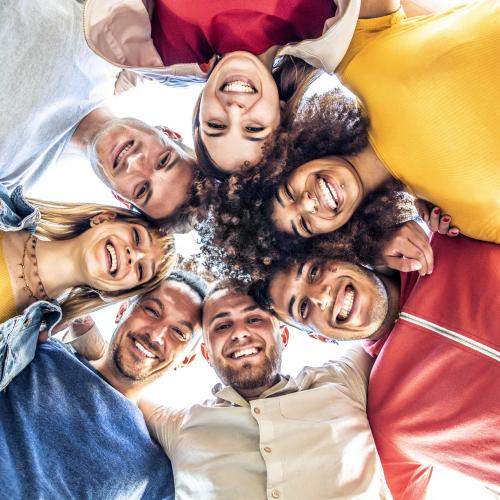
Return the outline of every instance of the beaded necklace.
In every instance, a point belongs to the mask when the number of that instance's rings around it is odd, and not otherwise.
[[[20,264],[22,274],[19,278],[23,279],[25,286],[24,288],[28,295],[35,300],[51,300],[46,292],[38,272],[38,266],[36,254],[36,246],[38,239],[33,235],[29,235],[25,242],[22,260]],[[33,272],[36,277],[38,282],[35,291],[32,290],[26,276],[25,261],[29,250],[30,250],[29,254],[31,258]]]

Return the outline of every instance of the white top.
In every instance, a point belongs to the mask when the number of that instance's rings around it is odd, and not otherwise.
[[[83,35],[82,4],[76,0],[0,0],[0,181],[10,189],[19,184],[32,185],[45,169],[55,162],[72,136],[78,124],[87,114],[103,104],[104,99],[112,95],[117,70],[97,56],[88,48]]]
[[[176,494],[178,499],[284,499],[310,500],[333,499],[365,499],[370,500],[391,498],[387,487],[366,415],[366,389],[371,360],[360,347],[351,351],[339,360],[330,362],[319,368],[305,367],[296,378],[284,377],[258,399],[248,402],[232,388],[218,384],[213,391],[215,399],[182,411],[147,404],[144,410],[150,431],[163,447],[171,460],[174,471]]]

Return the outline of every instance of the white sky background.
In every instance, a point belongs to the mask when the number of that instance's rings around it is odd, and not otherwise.
[[[181,134],[188,145],[192,146],[191,131],[192,109],[201,89],[199,84],[182,88],[171,88],[152,82],[146,82],[139,87],[114,98],[108,104],[119,117],[131,116],[138,118],[152,125],[166,125]],[[56,166],[50,169],[28,195],[54,201],[79,201],[118,205],[108,189],[98,180],[84,156],[68,148]],[[165,375],[151,389],[152,396],[171,406],[181,407],[199,403],[211,397],[211,389],[218,379],[200,353],[189,367]],[[282,373],[295,375],[305,366],[318,366],[330,359],[335,359],[349,344],[345,343],[338,346],[319,342],[294,329],[290,329],[290,342],[283,354]],[[434,487],[427,498],[438,500],[446,498],[482,500],[494,498],[481,488],[456,474],[443,470],[435,473]],[[114,317],[119,305],[113,305],[94,314],[94,318],[101,332],[108,338],[114,330]],[[197,253],[196,236],[194,232],[185,235],[176,235],[176,250],[186,256]],[[325,75],[315,83],[313,91],[320,92],[338,84],[335,78]]]

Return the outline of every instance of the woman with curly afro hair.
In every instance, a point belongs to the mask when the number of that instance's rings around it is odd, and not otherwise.
[[[292,132],[282,131],[276,134],[271,144],[265,149],[265,159],[244,175],[233,175],[219,185],[212,199],[211,217],[200,228],[203,251],[207,265],[235,277],[250,275],[254,278],[265,276],[266,270],[280,260],[311,254],[329,256],[332,252],[348,255],[357,262],[375,264],[380,262],[381,247],[397,225],[409,219],[411,215],[411,201],[402,193],[403,185],[388,175],[373,183],[358,199],[357,207],[351,211],[352,217],[334,232],[321,231],[321,224],[333,218],[326,203],[326,195],[319,202],[321,187],[330,174],[321,166],[310,173],[308,165],[316,159],[336,155],[356,163],[367,148],[367,121],[355,101],[338,89],[322,96],[314,96],[306,101]],[[285,216],[295,203],[305,209],[305,218],[299,214],[284,224]],[[308,190],[310,181],[314,185]]]

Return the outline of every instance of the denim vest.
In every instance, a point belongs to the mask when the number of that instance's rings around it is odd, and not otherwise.
[[[61,320],[62,312],[58,302],[38,301],[25,309],[24,313],[8,320],[0,325],[0,390],[5,389],[12,379],[24,369],[34,358],[39,332],[44,329],[50,330]],[[22,186],[18,186],[10,195],[4,186],[0,182],[0,231],[18,231],[23,230],[33,233],[40,216],[39,211],[28,203],[24,198],[22,192]]]

